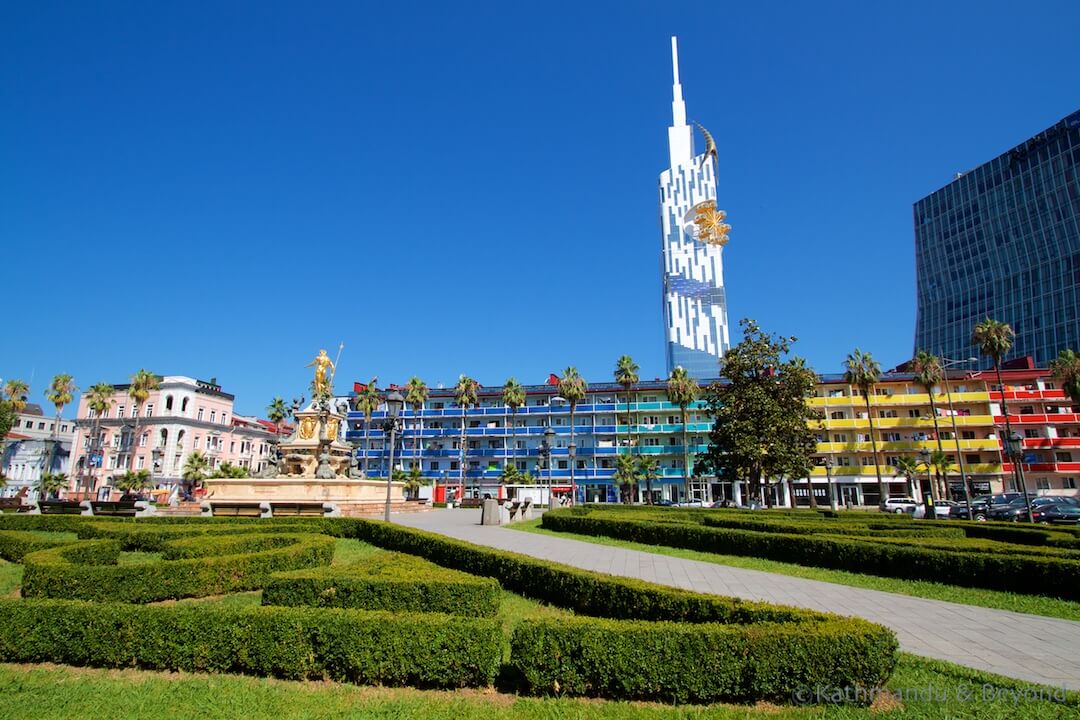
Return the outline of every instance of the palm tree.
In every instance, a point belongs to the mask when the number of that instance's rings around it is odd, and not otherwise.
[[[633,455],[632,418],[630,410],[632,388],[639,382],[638,366],[629,355],[623,355],[618,359],[614,373],[615,382],[623,387],[626,392],[627,410],[627,422],[629,451]],[[616,411],[616,432],[617,434],[618,418]],[[618,449],[618,439],[616,435],[616,445]]]
[[[874,386],[880,377],[880,364],[875,361],[870,353],[864,353],[857,348],[846,359],[846,370],[844,376],[845,382],[857,386],[863,395],[869,422],[874,465],[879,494],[879,507],[883,510],[887,494],[882,478],[879,466],[874,424],[870,406],[870,395]]]
[[[915,488],[918,484],[918,461],[915,457],[903,456],[897,459],[894,466],[898,475],[905,477],[908,481],[910,492],[912,497],[918,497],[918,493]]]
[[[207,476],[207,471],[210,466],[209,460],[203,452],[198,450],[193,450],[188,456],[184,464],[182,472],[182,477],[185,482],[188,496],[191,496],[198,483],[202,482]]]
[[[690,473],[687,424],[687,409],[689,404],[696,401],[699,389],[697,383],[691,378],[686,370],[680,366],[672,371],[667,383],[667,392],[669,401],[679,406],[681,415],[685,492],[686,499],[690,500]]]
[[[50,452],[45,466],[47,471],[52,472],[52,464],[55,459],[57,447],[59,443],[58,434],[63,408],[72,401],[73,395],[77,390],[71,374],[62,373],[55,376],[45,394],[46,399],[54,405],[56,412],[52,435]]]
[[[355,396],[354,403],[357,410],[362,413],[365,419],[364,436],[364,478],[368,478],[369,466],[369,438],[371,422],[374,413],[382,402],[381,396],[377,388],[377,377],[373,377]]]
[[[462,490],[464,489],[466,474],[467,449],[466,430],[466,422],[467,408],[477,405],[478,399],[479,382],[462,373],[454,390],[455,403],[462,409],[461,421],[460,452],[459,458]]]
[[[424,476],[422,469],[419,465],[413,465],[408,472],[405,482],[406,489],[415,493],[416,498],[420,497],[418,493],[420,487],[430,483]]]
[[[18,379],[9,379],[4,386],[4,392],[16,413],[20,413],[25,409],[27,397],[30,389],[27,383]]]
[[[934,468],[935,474],[940,477],[946,476],[952,467],[948,454],[941,450],[935,450],[930,453],[930,465]]]
[[[266,409],[268,419],[275,424],[276,435],[279,445],[281,438],[282,424],[289,415],[290,411],[283,398],[276,395]]]
[[[213,471],[208,477],[211,478],[246,478],[250,476],[248,468],[241,466],[234,465],[229,462],[224,462]]]
[[[585,399],[587,391],[587,383],[579,374],[574,366],[568,366],[564,372],[558,383],[558,389],[560,396],[566,400],[570,408],[570,444],[576,448],[575,437],[575,414],[576,406]],[[576,502],[576,491],[575,472],[576,458],[570,458],[571,502]]]
[[[1080,356],[1071,349],[1065,349],[1060,352],[1059,357],[1050,362],[1050,369],[1053,377],[1061,384],[1062,388],[1074,405],[1080,405]]]
[[[96,449],[103,455],[100,439],[102,418],[106,417],[114,402],[113,397],[116,391],[113,385],[101,382],[93,385],[87,393],[87,409],[92,412],[94,417],[93,434],[90,439],[89,447],[91,458]],[[86,464],[87,472],[87,496],[92,495],[95,489],[95,477],[89,460]]]
[[[503,386],[502,395],[502,401],[505,406],[511,410],[510,426],[511,428],[511,456],[510,461],[515,467],[515,472],[517,471],[516,464],[516,414],[519,408],[525,404],[526,396],[523,386],[513,377],[510,377]]]
[[[638,484],[638,469],[633,456],[628,454],[617,455],[616,468],[613,478],[620,489],[620,495],[624,504],[630,504],[632,498],[634,486]]]
[[[650,455],[642,455],[637,458],[636,469],[639,476],[645,480],[648,502],[648,504],[652,504],[652,483],[657,477],[657,473],[659,466],[657,459]]]
[[[135,458],[139,442],[138,432],[140,415],[142,414],[142,408],[152,392],[159,388],[159,378],[154,374],[144,369],[141,369],[131,377],[131,382],[128,389],[128,394],[134,402],[135,418],[132,441],[131,453],[129,461],[129,469],[135,471]]]
[[[112,486],[123,493],[133,492],[137,493],[145,489],[149,489],[151,485],[150,473],[147,469],[142,469],[137,471],[128,471],[116,476],[112,477]]]
[[[42,474],[38,482],[39,499],[46,500],[52,495],[58,495],[60,491],[66,488],[68,483],[66,475],[59,473],[47,473]]]
[[[940,358],[924,350],[919,350],[911,361],[910,366],[916,383],[922,386],[926,391],[929,397],[937,447],[938,452],[943,452],[937,410],[934,397],[934,389],[942,380],[944,373]],[[931,484],[931,496],[935,502],[942,497],[944,492],[943,479],[939,476],[936,482]]]
[[[1002,400],[1002,410],[1005,420],[1005,431],[1006,437],[1011,436],[1011,427],[1007,405],[1006,395],[1000,369],[1001,361],[1012,347],[1015,334],[1010,325],[987,317],[973,328],[972,344],[977,347],[982,354],[990,357],[993,363]],[[1019,485],[1018,475],[1014,475],[1014,485]],[[1026,484],[1021,490],[1027,498]]]
[[[415,438],[414,449],[416,456],[414,467],[420,467],[422,472],[423,430],[423,424],[422,411],[429,396],[429,390],[425,382],[417,376],[412,376],[406,385],[404,401],[413,411],[418,424]]]

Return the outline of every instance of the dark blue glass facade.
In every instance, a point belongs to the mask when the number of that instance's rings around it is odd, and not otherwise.
[[[1042,368],[1065,347],[1080,351],[1080,158],[1080,110],[1013,149],[963,175],[915,204],[914,211],[918,309],[914,350],[924,349],[956,360],[978,354],[970,342],[974,325],[988,316],[1011,325],[1017,335],[1009,358],[1031,355]],[[989,359],[980,357],[981,366],[988,367]]]

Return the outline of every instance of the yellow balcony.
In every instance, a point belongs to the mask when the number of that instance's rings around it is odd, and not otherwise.
[[[873,447],[870,441],[862,442],[826,442],[817,444],[817,453],[854,453],[863,452],[868,453],[873,451]],[[910,451],[915,452],[925,449],[929,451],[937,450],[937,443],[934,439],[925,441],[879,441],[877,447],[879,451]],[[960,450],[985,450],[989,451],[998,450],[997,440],[992,439],[960,440]],[[956,441],[942,439],[942,448],[947,452],[956,450]]]
[[[934,422],[932,417],[920,418],[903,417],[899,418],[874,418],[874,429],[909,428],[934,429]],[[865,418],[854,418],[852,419],[827,419],[810,421],[808,426],[818,429],[864,429],[868,431],[871,423]],[[993,418],[989,415],[971,415],[969,416],[955,416],[957,427],[985,426],[993,427]],[[950,417],[938,417],[938,427],[943,431],[949,431],[953,425]]]
[[[925,393],[898,393],[891,395],[877,395],[871,396],[870,407],[880,407],[922,405],[929,407],[931,398]],[[860,396],[840,396],[838,397],[818,397],[808,398],[808,404],[813,407],[858,407],[865,408],[864,399]],[[989,403],[989,393],[984,391],[976,392],[954,392],[952,394],[952,401],[954,406],[974,403]],[[947,408],[949,399],[945,393],[934,394],[934,403],[940,408]]]

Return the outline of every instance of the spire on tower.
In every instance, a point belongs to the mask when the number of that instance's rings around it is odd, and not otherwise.
[[[673,123],[669,130],[669,155],[672,168],[691,160],[693,156],[692,137],[692,128],[686,124],[686,112],[679,75],[677,37],[671,36],[673,75],[673,100],[672,104],[673,118]]]

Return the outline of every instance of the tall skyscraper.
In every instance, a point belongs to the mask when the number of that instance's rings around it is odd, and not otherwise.
[[[918,309],[914,347],[959,360],[978,354],[970,343],[973,326],[987,316],[1011,325],[1017,336],[1009,358],[1031,355],[1042,368],[1064,348],[1080,349],[1080,110],[1000,156],[956,178],[953,182],[914,204],[914,215]],[[981,357],[984,368],[990,360]]]
[[[695,155],[693,129],[687,122],[679,75],[677,39],[672,36],[673,88],[673,124],[668,130],[670,167],[660,174],[660,217],[662,232],[662,252],[661,263],[667,370],[681,365],[696,379],[716,377],[719,371],[718,362],[730,345],[725,292],[723,281],[722,246],[701,242],[695,220],[698,209],[717,198],[717,160],[715,152]]]

